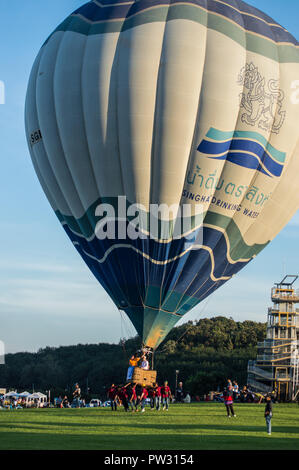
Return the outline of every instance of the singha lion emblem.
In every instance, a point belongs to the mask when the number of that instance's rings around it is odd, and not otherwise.
[[[240,106],[247,111],[241,115],[242,121],[251,126],[258,124],[258,128],[278,134],[284,122],[286,116],[286,112],[282,110],[284,97],[284,92],[279,88],[279,80],[270,79],[266,88],[266,80],[259,72],[257,67],[251,62],[241,69],[238,79],[238,84],[243,86],[243,91],[240,95]]]

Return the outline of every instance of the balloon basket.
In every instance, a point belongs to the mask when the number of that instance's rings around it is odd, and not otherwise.
[[[145,370],[138,367],[135,367],[133,372],[132,379],[129,381],[131,382],[142,385],[149,386],[153,386],[156,382],[157,375],[157,371],[151,370]]]

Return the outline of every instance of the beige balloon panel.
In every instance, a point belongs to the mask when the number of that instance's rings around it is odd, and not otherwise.
[[[247,53],[236,43],[214,31],[209,31],[209,55],[205,64],[200,113],[199,126],[189,169],[196,164],[200,165],[207,178],[218,165],[217,172],[226,181],[234,181],[236,185],[241,184],[248,187],[256,186],[265,194],[273,193],[270,199],[263,207],[261,212],[254,203],[244,198],[244,206],[250,210],[260,212],[259,218],[255,220],[243,215],[243,211],[233,213],[214,205],[207,204],[205,208],[224,215],[231,215],[241,231],[247,244],[264,243],[272,239],[281,229],[298,208],[299,203],[298,190],[298,180],[293,176],[298,170],[299,162],[295,155],[298,151],[298,130],[296,126],[299,116],[299,107],[291,103],[291,83],[299,73],[298,64],[279,64],[260,55],[247,51]],[[259,172],[255,172],[229,163],[218,162],[200,157],[196,149],[210,127],[225,131],[235,130],[260,132],[270,144],[277,149],[287,154],[285,167],[281,178],[271,178]],[[283,105],[286,112],[286,118],[279,135],[265,131],[257,127],[251,127],[240,120],[245,109],[240,109],[239,98],[242,88],[237,82],[237,78],[245,62],[254,64],[266,79],[265,86],[269,79],[277,79],[285,94]],[[214,196],[233,204],[237,203],[236,198],[225,193],[223,187],[221,191],[215,191]],[[187,189],[193,192],[202,193],[202,188],[187,185]]]
[[[222,178],[239,181],[242,173],[242,184],[260,187],[265,194],[274,192],[258,219],[252,220],[238,212],[234,214],[208,204],[204,209],[209,209],[234,218],[249,244],[266,242],[279,232],[298,207],[298,158],[290,158],[298,151],[296,123],[298,119],[299,107],[291,103],[291,82],[299,76],[298,64],[279,64],[262,56],[247,51],[230,39],[197,23],[181,20],[165,23],[151,23],[123,32],[120,39],[118,33],[86,37],[72,32],[54,34],[38,58],[32,72],[27,101],[27,136],[34,129],[42,129],[43,141],[33,146],[31,153],[38,175],[52,206],[65,214],[79,218],[99,196],[115,196],[126,194],[129,200],[142,203],[147,207],[150,202],[171,204],[180,202],[183,188],[187,171],[197,164],[199,155],[196,148],[211,127],[226,131],[253,129],[241,121],[239,99],[242,89],[236,80],[245,63],[253,62],[264,77],[280,79],[280,86],[286,94],[284,105],[287,115],[279,136],[258,129],[275,148],[288,154],[282,178],[272,178],[238,166],[205,158],[203,170],[207,176],[216,169]],[[223,190],[215,193],[215,197],[234,203]],[[190,190],[202,189],[194,184]],[[246,200],[246,207],[250,207],[250,201]],[[82,97],[76,92],[80,88]],[[199,120],[197,115],[199,102]]]
[[[51,166],[44,146],[44,142],[42,141],[35,145],[32,145],[30,138],[32,132],[40,128],[40,125],[38,120],[36,104],[36,81],[42,52],[41,50],[35,60],[35,61],[31,71],[27,93],[25,108],[25,123],[26,135],[33,165],[41,185],[54,211],[58,209],[59,188]],[[67,204],[65,206],[63,194],[60,194],[60,206],[67,210]]]
[[[57,33],[52,37],[50,42],[41,50],[36,59],[31,72],[26,99],[25,116],[28,143],[31,132],[40,128],[44,139],[38,143],[30,146],[32,160],[39,179],[45,193],[54,210],[60,209],[64,214],[71,215],[74,208],[76,207],[77,211],[85,212],[79,199],[72,180],[71,175],[66,163],[65,156],[59,136],[55,114],[54,92],[53,87],[54,68],[59,42],[64,33]],[[40,97],[41,88],[45,89],[44,96]],[[40,102],[36,103],[39,96]],[[43,60],[43,68],[40,67]],[[48,62],[45,67],[46,60]]]

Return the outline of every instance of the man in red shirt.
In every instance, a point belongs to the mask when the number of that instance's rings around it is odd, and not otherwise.
[[[135,411],[134,408],[136,405],[136,398],[135,386],[130,383],[127,386],[126,390],[127,394],[128,408],[133,412]]]
[[[136,384],[133,384],[132,391],[132,402],[135,407],[135,411],[138,411],[137,404],[137,397],[136,388]]]
[[[129,408],[128,401],[128,395],[126,386],[121,386],[123,387],[120,387],[118,394],[121,400],[122,404],[123,405],[126,412],[127,412]]]
[[[142,394],[140,398],[141,406],[141,412],[144,412],[145,410],[146,399],[148,396],[148,391],[144,385],[143,384]]]
[[[155,383],[153,388],[154,400],[154,406],[155,406],[157,411],[159,411],[161,407],[161,387],[156,383]]]
[[[113,383],[110,388],[108,390],[107,395],[110,401],[111,405],[111,407],[112,411],[117,410],[117,389]]]
[[[155,388],[156,387],[153,386],[149,387],[148,391],[150,400],[150,404],[151,410],[154,410],[155,406]]]
[[[165,381],[163,386],[161,387],[161,391],[163,406],[163,410],[167,410],[168,412],[170,399],[172,399],[172,396],[170,388],[167,381]]]

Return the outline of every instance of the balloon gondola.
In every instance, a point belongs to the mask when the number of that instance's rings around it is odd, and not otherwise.
[[[71,241],[89,268],[120,310],[127,314],[141,338],[143,345],[155,350],[178,321],[250,262],[279,233],[299,207],[299,106],[294,104],[292,83],[299,77],[299,46],[295,38],[267,15],[239,0],[116,0],[93,0],[79,8],[57,27],[43,45],[34,63],[28,86],[25,115],[27,139],[34,167],[47,198]]]

